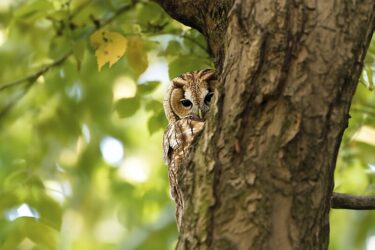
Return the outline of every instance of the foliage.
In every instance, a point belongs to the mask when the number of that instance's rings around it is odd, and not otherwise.
[[[1,0],[0,5],[0,221],[0,249],[172,249],[177,237],[174,219],[174,209],[168,193],[167,172],[161,158],[161,144],[162,130],[166,125],[162,104],[162,96],[168,84],[168,80],[184,72],[213,66],[203,37],[196,31],[182,25],[168,17],[157,4],[148,1],[112,0],[37,0],[21,1]],[[352,107],[352,118],[341,149],[336,176],[336,190],[360,194],[373,193],[374,173],[368,166],[375,163],[373,155],[375,137],[366,141],[360,136],[363,129],[375,129],[375,115],[371,108],[375,98],[372,91],[375,49],[374,41],[366,60],[365,70]],[[332,249],[355,249],[363,247],[367,236],[374,235],[374,212],[333,212],[332,217]],[[348,223],[345,216],[351,216]]]
[[[375,39],[373,38],[366,56],[364,69],[351,106],[350,115],[349,126],[344,135],[339,154],[335,174],[335,191],[359,195],[375,195],[375,104],[374,86],[375,74]],[[340,250],[363,249],[371,250],[375,248],[375,211],[361,211],[333,210],[331,213],[331,242],[330,248]],[[368,244],[366,249],[366,243]]]
[[[172,247],[177,237],[174,219],[174,208],[169,196],[166,168],[162,162],[161,143],[162,130],[166,125],[161,99],[168,83],[167,63],[173,69],[169,73],[174,76],[185,70],[176,59],[188,55],[191,61],[185,64],[186,68],[195,69],[211,66],[205,43],[198,33],[170,19],[156,4],[146,1],[139,3],[128,1],[55,1],[33,0],[29,1],[10,1],[0,9],[0,34],[2,38],[0,49],[0,136],[1,140],[0,149],[0,248],[42,249],[168,249]]]
[[[127,46],[127,40],[120,33],[116,32],[111,32],[104,30],[97,30],[91,35],[90,40],[92,44],[95,48],[95,52],[97,59],[99,70],[108,62],[110,67],[118,61],[124,54],[126,50]],[[134,51],[133,45],[131,51]]]

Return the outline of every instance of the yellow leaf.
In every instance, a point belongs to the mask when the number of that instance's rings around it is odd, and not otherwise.
[[[128,61],[134,72],[137,77],[140,75],[147,69],[148,65],[148,61],[147,54],[144,47],[143,42],[143,41],[140,36],[133,36],[128,39],[128,44],[129,48],[128,53]]]
[[[126,50],[127,46],[127,42],[126,38],[119,33],[102,30],[99,30],[92,34],[90,38],[90,41],[96,50],[95,54],[97,58],[99,72],[103,66],[108,62],[110,67],[118,61],[124,54]]]

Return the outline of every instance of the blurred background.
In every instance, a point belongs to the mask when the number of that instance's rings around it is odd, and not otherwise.
[[[170,79],[184,72],[213,66],[203,37],[197,32],[173,20],[157,5],[149,1],[102,0],[0,0],[0,249],[127,249],[173,249],[178,237],[174,219],[174,204],[169,197],[167,169],[162,160],[162,134],[166,124],[162,104],[163,95]],[[375,97],[373,89],[375,78],[375,41],[373,41],[366,58],[366,62],[351,110],[350,125],[345,134],[341,147],[335,177],[335,191],[363,195],[375,194]],[[375,211],[332,210],[330,250],[375,249]]]

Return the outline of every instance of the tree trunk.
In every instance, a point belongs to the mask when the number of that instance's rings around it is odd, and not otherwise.
[[[330,199],[333,188],[333,176],[337,154],[343,133],[348,123],[350,105],[361,71],[365,54],[375,26],[375,2],[371,0],[320,1],[246,0],[215,0],[211,1],[197,0],[155,0],[174,18],[201,31],[206,37],[216,65],[220,82],[218,100],[213,106],[204,131],[189,162],[179,178],[185,198],[185,209],[177,249],[314,249],[328,249]]]

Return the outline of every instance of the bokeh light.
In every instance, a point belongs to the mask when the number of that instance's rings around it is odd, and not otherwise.
[[[124,156],[124,151],[122,143],[118,139],[108,136],[103,138],[100,144],[100,149],[104,160],[109,164],[116,165],[121,162]]]
[[[150,166],[148,162],[143,158],[139,156],[131,156],[127,158],[126,158],[124,162],[121,165],[118,172],[119,176],[125,180],[132,182],[139,183],[141,183],[147,181],[149,177],[150,173]]]

